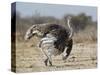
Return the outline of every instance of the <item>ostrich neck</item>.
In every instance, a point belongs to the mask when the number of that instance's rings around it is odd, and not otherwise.
[[[70,30],[70,33],[69,38],[71,38],[73,34],[73,30],[71,26],[70,25],[70,20],[68,18],[68,26]]]

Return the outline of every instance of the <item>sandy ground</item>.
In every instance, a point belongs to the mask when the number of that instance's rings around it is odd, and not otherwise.
[[[83,69],[96,68],[97,66],[97,44],[95,43],[82,43],[74,44],[72,51],[66,62],[63,61],[61,55],[54,57],[53,58],[53,65],[52,67],[48,66],[48,67],[45,66],[43,60],[44,62],[45,57],[41,51],[41,50],[36,47],[36,45],[34,45],[35,43],[34,44],[27,42],[29,43],[23,43],[25,42],[21,43],[17,42],[16,47],[16,72],[35,72],[48,71],[63,70],[81,69]]]

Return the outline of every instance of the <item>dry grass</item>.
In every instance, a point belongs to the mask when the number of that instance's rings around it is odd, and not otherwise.
[[[48,66],[48,67],[45,66],[43,60],[44,62],[45,57],[41,51],[36,45],[38,41],[37,40],[39,39],[35,38],[36,39],[32,41],[31,39],[29,42],[18,42],[17,40],[16,46],[17,50],[16,48],[16,72],[35,72],[40,71],[38,72],[44,71],[48,71],[63,70],[76,69],[80,69],[95,68],[97,67],[97,45],[94,41],[94,43],[84,43],[86,42],[82,43],[74,44],[72,51],[68,59],[67,58],[67,62],[65,64],[64,62],[61,57],[62,56],[57,56],[53,58],[53,65],[52,67]]]
[[[79,33],[74,33],[74,37],[73,38],[75,43],[81,43],[85,42],[86,43],[87,42],[92,43],[97,42],[97,28],[94,26],[88,26],[82,31],[77,32]]]

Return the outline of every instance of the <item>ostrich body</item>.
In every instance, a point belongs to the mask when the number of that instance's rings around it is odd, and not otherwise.
[[[47,58],[46,58],[44,62],[46,66],[49,64],[52,66],[52,58],[53,54],[54,56],[62,54],[62,59],[65,60],[66,60],[68,56],[69,56],[72,49],[73,42],[72,38],[73,34],[73,31],[71,27],[70,26],[70,21],[69,18],[67,22],[68,24],[69,30],[62,26],[57,24],[52,24],[48,23],[44,24],[38,24],[34,25],[28,29],[27,33],[26,31],[25,40],[27,40],[31,38],[31,37],[36,35],[36,36],[41,38],[41,40],[39,44],[39,46]]]

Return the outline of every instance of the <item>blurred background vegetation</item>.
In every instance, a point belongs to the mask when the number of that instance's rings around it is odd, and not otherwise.
[[[67,14],[63,15],[63,17],[59,19],[52,16],[40,16],[42,15],[38,12],[37,12],[31,16],[21,17],[21,13],[17,12],[16,13],[15,12],[13,16],[12,14],[12,18],[13,20],[15,16],[16,18],[16,28],[17,34],[16,32],[17,37],[17,41],[21,41],[25,40],[23,39],[26,32],[28,28],[34,24],[50,23],[54,23],[66,26],[67,28],[67,17],[70,16],[72,17],[71,21],[72,27],[74,31],[74,36],[73,38],[75,43],[88,42],[97,42],[97,21],[93,21],[91,16],[87,16],[85,13],[81,13],[77,15],[69,14]]]

